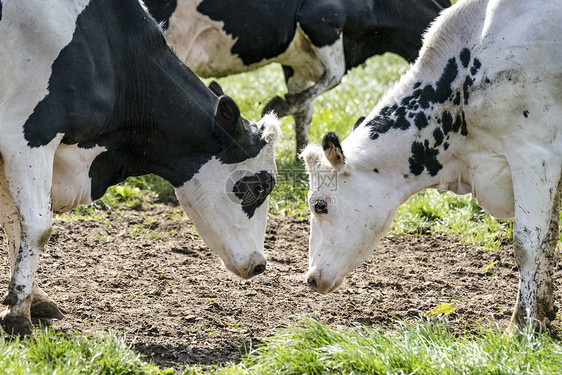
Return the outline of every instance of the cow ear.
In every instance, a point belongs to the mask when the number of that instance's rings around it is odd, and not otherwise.
[[[364,116],[360,116],[362,117],[359,117],[353,127],[353,131],[354,130],[363,122],[366,117]]]
[[[224,95],[223,89],[222,88],[219,83],[213,80],[213,81],[210,82],[208,88],[218,97],[220,97]]]
[[[224,95],[219,98],[219,100],[215,115],[215,132],[218,136],[230,139],[237,137],[240,115],[239,108],[232,98]]]
[[[325,155],[327,159],[331,164],[334,168],[339,169],[345,165],[345,159],[338,136],[332,132],[328,132],[324,137],[322,143],[322,147],[324,151]]]

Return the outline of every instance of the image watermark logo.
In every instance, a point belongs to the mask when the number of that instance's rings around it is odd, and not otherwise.
[[[311,174],[311,185],[316,189],[321,189],[325,191],[333,192],[337,191],[338,185],[337,173],[333,170],[318,170]]]

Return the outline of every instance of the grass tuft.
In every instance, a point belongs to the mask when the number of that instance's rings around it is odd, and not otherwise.
[[[304,320],[299,325],[288,328],[268,339],[237,366],[216,370],[221,374],[296,374],[487,374],[536,374],[557,373],[562,366],[561,347],[546,335],[529,331],[521,332],[513,338],[504,334],[498,327],[483,329],[479,336],[456,337],[449,329],[446,321],[439,319],[417,321],[412,324],[399,322],[392,329],[379,331],[359,325],[348,328],[335,328],[315,320]]]
[[[4,336],[0,336],[0,374],[56,374],[60,375],[73,374],[124,374],[130,375],[171,374],[171,370],[160,370],[155,366],[146,362],[125,343],[124,339],[112,334],[96,339],[65,333],[55,332],[49,328],[38,332],[35,336],[21,340],[10,340]]]

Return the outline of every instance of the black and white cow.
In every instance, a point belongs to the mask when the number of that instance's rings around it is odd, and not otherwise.
[[[264,113],[273,110],[280,116],[291,115],[295,121],[297,152],[308,144],[308,128],[312,119],[314,98],[337,85],[346,71],[361,64],[369,57],[387,52],[395,52],[411,62],[415,59],[421,46],[421,34],[443,8],[450,5],[449,0],[265,0],[226,1],[222,0],[145,0],[152,14],[167,27],[167,39],[177,54],[194,72],[203,77],[219,77],[252,70],[274,62],[280,63],[283,67],[288,92],[284,99],[276,97],[266,105]]]
[[[461,194],[471,193],[485,210],[498,218],[514,217],[514,252],[520,275],[519,292],[511,327],[524,322],[526,316],[547,324],[556,317],[553,298],[553,256],[558,239],[562,162],[562,3],[521,0],[464,0],[443,12],[427,33],[420,55],[413,67],[341,144],[333,132],[325,136],[322,148],[311,146],[303,152],[310,175],[310,207],[312,211],[308,284],[321,293],[331,292],[342,284],[344,277],[367,258],[388,229],[399,206],[413,194],[425,188],[438,188]],[[326,184],[326,174],[335,174],[337,183]]]
[[[0,222],[7,235],[12,277],[3,303],[9,307],[2,313],[4,329],[19,334],[30,334],[30,313],[41,316],[61,317],[60,310],[34,282],[39,253],[51,234],[52,211],[66,211],[101,197],[109,186],[135,175],[154,173],[170,181],[176,189],[177,197],[208,246],[219,255],[228,269],[244,278],[263,272],[266,260],[263,252],[268,196],[275,182],[274,142],[279,133],[278,123],[274,116],[267,116],[256,124],[243,119],[235,102],[223,93],[218,84],[211,84],[210,90],[169,49],[158,25],[138,0],[0,0],[0,17]]]

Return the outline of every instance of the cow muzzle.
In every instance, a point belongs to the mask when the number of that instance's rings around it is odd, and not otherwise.
[[[307,274],[306,279],[307,286],[311,289],[320,293],[321,294],[327,294],[334,291],[339,288],[342,284],[344,279],[341,277],[332,278],[328,277],[323,277],[322,272],[316,269],[313,269]]]

